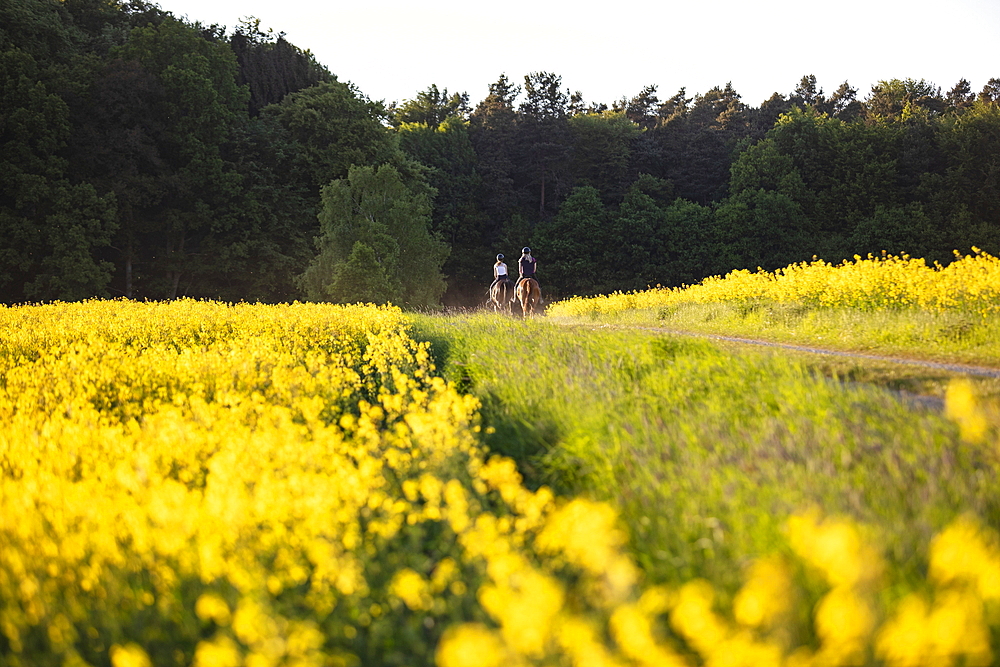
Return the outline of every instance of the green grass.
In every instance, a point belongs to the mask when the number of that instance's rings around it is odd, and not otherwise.
[[[694,332],[753,337],[772,341],[805,344],[841,350],[862,351],[924,359],[1000,367],[1000,317],[987,318],[960,312],[937,313],[915,309],[866,311],[849,308],[823,308],[765,301],[751,303],[723,302],[706,304],[686,303],[668,307],[594,315],[584,318],[558,318],[562,321],[654,326]]]
[[[615,504],[631,534],[633,553],[652,582],[678,583],[702,576],[730,592],[739,584],[743,567],[753,558],[787,548],[783,529],[790,514],[812,507],[856,519],[887,558],[895,590],[904,590],[926,579],[924,559],[931,536],[959,514],[972,511],[992,527],[1000,527],[1000,505],[994,485],[999,466],[994,450],[960,442],[956,427],[937,411],[915,408],[896,393],[863,383],[833,381],[796,358],[765,352],[732,349],[702,340],[647,331],[564,325],[491,316],[445,317],[415,317],[416,338],[430,341],[442,374],[482,400],[484,424],[494,430],[484,437],[492,450],[515,458],[531,484],[548,484],[564,495],[583,494]]]

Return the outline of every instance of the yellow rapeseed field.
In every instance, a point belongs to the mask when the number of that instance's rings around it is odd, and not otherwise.
[[[765,556],[748,567],[745,586],[725,605],[707,582],[693,581],[676,590],[644,586],[612,507],[585,499],[558,499],[547,489],[527,490],[512,460],[488,455],[480,443],[477,402],[436,377],[427,346],[412,340],[404,314],[394,307],[307,305],[234,305],[184,300],[168,303],[109,301],[0,308],[0,663],[11,666],[232,667],[428,664],[450,667],[540,665],[856,665],[874,657],[888,665],[989,664],[994,658],[989,640],[997,619],[986,612],[1000,602],[1000,551],[996,536],[968,517],[950,526],[932,544],[926,596],[906,596],[887,617],[879,614],[881,560],[852,524],[808,510],[788,520],[790,554]],[[957,420],[982,420],[975,397],[958,386],[949,407]],[[802,609],[802,570],[820,579],[826,591],[815,610]]]
[[[867,311],[889,308],[918,308],[932,311],[959,310],[984,316],[1000,312],[1000,259],[974,248],[973,255],[956,255],[956,260],[946,266],[928,264],[922,259],[891,255],[860,257],[834,265],[821,260],[791,265],[773,272],[738,270],[723,276],[710,277],[696,285],[677,288],[662,288],[592,297],[577,297],[549,306],[549,314],[576,316],[658,308],[684,303],[747,302],[760,300],[828,307],[849,307]]]

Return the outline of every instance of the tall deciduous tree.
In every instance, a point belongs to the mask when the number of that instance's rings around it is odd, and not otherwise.
[[[379,295],[387,295],[385,300],[412,307],[435,305],[446,287],[441,269],[448,254],[448,246],[430,232],[430,202],[427,196],[408,189],[396,168],[386,164],[377,168],[357,166],[351,167],[347,178],[333,181],[323,191],[323,207],[319,217],[321,234],[316,240],[318,254],[300,279],[300,284],[311,299],[343,302],[372,299]],[[373,279],[360,282],[359,275],[366,272]],[[356,295],[349,292],[352,285],[360,289]]]
[[[351,85],[337,81],[329,81],[286,96],[281,102],[266,109],[265,113],[272,114],[291,135],[312,176],[315,187],[321,188],[333,180],[345,178],[351,165],[371,165],[384,163],[395,158],[397,149],[393,137],[382,123],[386,112],[382,103],[371,101]]]
[[[155,75],[137,61],[114,58],[106,61],[80,102],[77,112],[78,126],[70,139],[78,166],[101,192],[113,193],[117,203],[119,227],[114,243],[119,267],[119,294],[131,299],[138,294],[164,296],[143,291],[150,267],[143,262],[149,259],[158,243],[154,239],[161,231],[162,222],[155,213],[169,192],[172,172],[170,162],[164,153],[166,129],[159,110],[166,92]]]
[[[533,201],[539,221],[544,219],[557,209],[560,199],[570,186],[568,166],[572,153],[572,137],[568,124],[568,114],[567,109],[569,94],[561,89],[562,81],[560,76],[549,72],[535,72],[525,76],[525,99],[520,105],[518,119],[518,142],[524,187],[533,190]]]
[[[317,62],[311,52],[299,48],[287,41],[283,33],[274,35],[272,31],[263,31],[260,26],[260,19],[248,18],[241,22],[229,39],[229,43],[236,57],[238,65],[238,82],[249,89],[249,114],[255,117],[264,107],[281,101],[286,95],[309,87],[321,82],[330,82],[336,79],[324,66]]]
[[[709,275],[728,269],[726,261],[721,261],[724,251],[717,238],[712,208],[674,197],[672,184],[647,174],[641,174],[629,189],[620,207],[614,224],[615,234],[622,245],[623,259],[618,263],[620,275],[616,282],[637,289],[652,285],[676,286],[693,283]]]
[[[918,106],[937,112],[944,110],[947,106],[942,97],[940,88],[932,83],[922,79],[918,80],[909,78],[904,80],[898,79],[882,80],[874,85],[869,96],[864,102],[868,117],[874,118],[892,118],[900,116],[907,107]]]
[[[478,173],[476,155],[470,140],[468,124],[455,116],[450,116],[435,128],[422,123],[405,123],[398,128],[400,147],[405,154],[428,168],[426,175],[429,185],[435,190],[432,229],[453,249],[443,269],[449,278],[449,297],[480,292],[484,268],[489,266],[488,258],[496,253],[491,229],[476,205],[476,198],[483,182]]]
[[[470,140],[475,151],[478,163],[477,167],[483,184],[477,196],[478,207],[486,217],[485,241],[489,244],[498,244],[504,241],[510,221],[520,207],[521,199],[515,187],[515,145],[517,129],[517,115],[515,103],[520,93],[520,88],[511,83],[504,73],[489,87],[489,95],[479,103],[470,118]]]
[[[620,201],[631,181],[632,147],[633,142],[640,132],[640,127],[623,112],[607,111],[599,114],[579,114],[569,119],[569,124],[574,140],[574,147],[571,169],[577,183],[595,186],[606,201]]]
[[[172,298],[182,293],[181,278],[190,281],[196,277],[202,263],[200,256],[202,244],[214,234],[232,227],[236,220],[234,212],[240,198],[238,174],[226,155],[226,147],[234,138],[238,125],[246,115],[247,89],[236,84],[236,58],[227,44],[207,40],[196,30],[176,20],[166,20],[158,25],[135,29],[126,44],[112,52],[112,56],[137,63],[154,78],[162,94],[156,107],[149,110],[158,126],[158,151],[167,173],[163,181],[168,185],[156,206],[141,213],[148,220],[155,220],[159,231],[152,240],[158,247],[149,250],[150,266],[159,280],[150,282],[151,296]]]
[[[613,240],[607,222],[609,216],[597,189],[591,186],[582,186],[573,189],[560,207],[557,215],[539,225],[532,239],[532,246],[540,264],[539,278],[551,293],[567,295],[593,293],[609,263],[604,256]]]
[[[64,151],[71,130],[69,110],[65,102],[41,81],[38,62],[28,53],[15,47],[0,51],[0,235],[4,240],[0,247],[0,293],[3,301],[10,303],[30,299],[76,299],[105,294],[113,266],[97,257],[94,250],[108,244],[115,227],[113,197],[101,197],[89,183],[71,183]]]
[[[727,212],[737,210],[732,206],[742,206],[753,212],[754,224],[761,230],[748,238],[771,242],[763,231],[765,216],[770,212],[776,213],[775,227],[790,233],[792,211],[800,216],[799,226],[807,238],[796,232],[794,242],[802,246],[802,260],[819,253],[822,257],[849,256],[851,251],[846,242],[859,222],[871,216],[878,205],[892,206],[898,201],[896,156],[897,146],[889,133],[860,123],[846,123],[811,110],[796,108],[782,116],[766,138],[741,154],[732,167]],[[782,252],[742,251],[746,261],[768,261],[766,268],[777,268],[772,264],[790,255],[791,249],[786,238],[780,245]],[[732,234],[739,234],[730,215],[726,222]]]

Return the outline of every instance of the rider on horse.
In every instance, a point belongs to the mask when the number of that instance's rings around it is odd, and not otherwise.
[[[494,280],[491,284],[490,289],[499,282],[509,280],[508,269],[507,265],[503,262],[505,256],[501,253],[496,256],[497,260],[493,267],[494,276]]]
[[[528,278],[535,279],[537,263],[536,259],[531,256],[531,249],[525,246],[522,250],[522,255],[518,262],[519,266],[519,271],[520,277],[518,283]]]

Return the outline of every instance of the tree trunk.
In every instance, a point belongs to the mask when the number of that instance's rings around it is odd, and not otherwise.
[[[177,247],[177,252],[171,263],[173,266],[171,278],[171,291],[168,298],[172,300],[177,298],[179,283],[182,273],[181,267],[178,264],[183,256],[185,241],[185,236],[182,231]]]
[[[543,219],[545,211],[545,172],[543,171],[542,175],[541,186],[539,215],[539,219]]]
[[[130,300],[133,296],[133,256],[134,248],[132,239],[129,238],[126,250],[125,263],[125,297]]]

